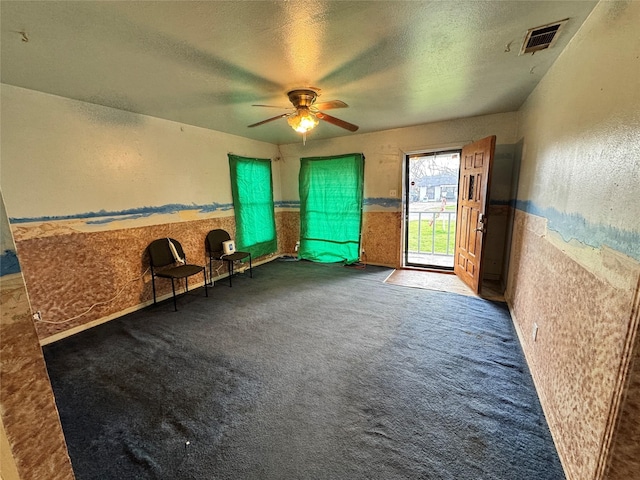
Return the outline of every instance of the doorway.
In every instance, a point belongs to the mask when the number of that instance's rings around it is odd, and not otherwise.
[[[454,258],[456,234],[456,222],[461,149],[433,152],[423,152],[406,155],[405,162],[405,186],[404,265],[409,266],[430,268],[453,271],[454,267]]]

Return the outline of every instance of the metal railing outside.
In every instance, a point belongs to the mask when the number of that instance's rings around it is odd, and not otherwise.
[[[456,215],[456,211],[433,211],[431,212],[409,212],[409,234],[411,238],[413,233],[412,222],[417,221],[417,249],[412,249],[409,241],[408,253],[422,253],[434,255],[453,256],[454,252]],[[440,236],[446,233],[446,248],[440,247],[436,250],[436,235]],[[429,242],[423,241],[423,235],[432,241]],[[440,222],[441,229],[437,234],[438,224]],[[423,244],[427,244],[427,248],[422,248]],[[428,243],[430,243],[430,248],[428,248]]]

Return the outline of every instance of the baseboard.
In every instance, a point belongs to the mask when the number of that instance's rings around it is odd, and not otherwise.
[[[152,299],[107,316],[100,318],[52,335],[39,340],[40,345],[44,346],[55,342],[76,334],[115,319],[142,309],[154,303]],[[158,302],[172,297],[172,293],[158,297]],[[198,286],[202,286],[205,282],[200,282]]]
[[[71,336],[123,316],[143,309],[154,304],[153,300],[149,300],[106,316],[49,336],[39,340],[40,345],[44,346]],[[270,255],[260,259],[252,264],[253,268],[259,266],[277,259],[283,256],[288,256],[285,254],[279,254],[275,255]],[[157,297],[157,302],[160,302],[172,298],[172,293],[168,293]],[[248,264],[244,264],[233,271],[237,273],[243,273],[249,268]],[[214,283],[222,279],[228,278],[228,274],[226,273],[213,278]],[[204,286],[204,281],[192,284],[192,288],[199,288]],[[178,293],[181,295],[184,291]]]

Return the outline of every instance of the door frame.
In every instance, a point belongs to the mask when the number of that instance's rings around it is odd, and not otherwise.
[[[401,250],[401,267],[419,269],[438,271],[444,273],[453,273],[453,267],[444,267],[433,265],[417,264],[408,262],[408,237],[409,233],[408,229],[409,215],[409,160],[411,156],[420,155],[428,155],[453,151],[459,151],[461,156],[462,149],[465,144],[470,143],[465,141],[426,147],[408,151],[403,151],[402,176],[402,190],[401,197],[402,201],[401,234],[401,240],[400,244]],[[460,178],[458,174],[458,191],[460,187]],[[454,233],[454,246],[455,244],[455,231]]]

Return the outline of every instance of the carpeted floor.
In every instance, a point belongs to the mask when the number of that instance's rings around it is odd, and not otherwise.
[[[383,282],[392,270],[369,266],[364,270],[333,265],[277,261],[255,268],[253,279],[239,275],[232,288],[219,283],[206,299],[198,289],[180,298],[176,314],[170,301],[112,321],[44,348],[46,359],[77,480],[142,479],[349,479],[553,480],[565,479],[505,305],[462,295],[394,286]]]

